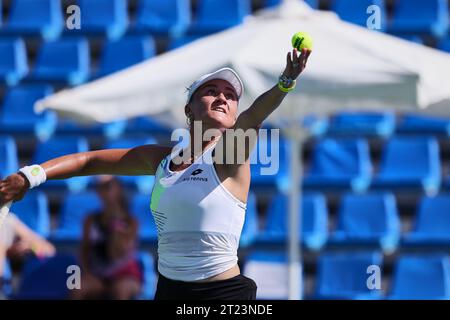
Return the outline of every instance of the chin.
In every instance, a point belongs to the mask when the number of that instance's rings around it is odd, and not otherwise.
[[[208,119],[203,123],[207,123],[211,125],[209,126],[219,129],[225,129],[232,128],[234,125],[234,121],[230,121],[232,120],[225,118],[227,117],[216,116],[215,115],[208,117]]]

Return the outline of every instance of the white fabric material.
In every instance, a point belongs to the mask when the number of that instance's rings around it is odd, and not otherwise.
[[[230,83],[233,87],[239,99],[240,99],[243,93],[243,84],[241,80],[237,74],[233,69],[229,68],[222,68],[214,72],[204,75],[195,81],[189,88],[186,103],[190,103],[189,102],[194,92],[200,87],[207,82],[212,80],[219,79],[224,80]]]
[[[281,107],[271,114],[267,121],[276,122],[280,119],[300,118],[307,113],[325,114],[335,110],[386,108],[401,110],[413,110],[437,106],[437,113],[450,115],[450,55],[446,53],[342,21],[333,12],[315,11],[300,1],[289,1],[275,9],[264,11],[249,19],[242,25],[201,39],[178,49],[166,53],[107,77],[70,90],[61,91],[38,102],[36,110],[53,109],[62,114],[83,120],[104,122],[148,114],[170,126],[176,127],[185,126],[185,115],[182,109],[186,102],[186,87],[201,75],[223,67],[231,67],[237,71],[247,89],[240,102],[243,111],[256,97],[276,84],[278,78],[284,67],[286,54],[291,48],[291,35],[298,31],[308,32],[314,39],[314,48],[306,70],[301,76],[296,89],[288,95]]]
[[[45,183],[47,177],[46,176],[45,170],[39,165],[34,165],[30,166],[26,166],[18,170],[21,172],[26,176],[30,184],[30,189],[32,189],[44,183]]]
[[[190,167],[175,173],[168,168],[172,155],[167,156],[158,167],[151,200],[151,209],[158,229],[158,270],[164,276],[170,279],[184,281],[190,281],[201,280],[221,273],[233,267],[238,262],[237,253],[240,236],[244,222],[246,205],[233,196],[220,182],[212,162],[212,152],[216,144],[212,144]]]
[[[1,227],[0,234],[0,246],[7,249],[12,245],[16,235],[15,228],[16,223],[17,225],[17,218],[13,213],[9,213],[5,218]]]

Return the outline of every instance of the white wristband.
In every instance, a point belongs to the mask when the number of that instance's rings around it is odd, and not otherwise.
[[[30,189],[31,189],[38,186],[46,181],[46,174],[44,169],[39,165],[34,165],[30,166],[26,166],[20,169],[19,171],[25,175],[28,180],[30,184]]]

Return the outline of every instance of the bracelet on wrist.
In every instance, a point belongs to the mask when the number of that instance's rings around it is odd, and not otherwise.
[[[293,82],[291,86],[289,87],[284,87],[282,83],[280,82],[278,82],[278,87],[280,90],[281,91],[285,93],[289,93],[291,91],[295,89],[296,85],[296,81],[294,79]]]

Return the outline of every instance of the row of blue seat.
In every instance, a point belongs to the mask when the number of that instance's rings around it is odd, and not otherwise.
[[[425,114],[411,111],[398,115],[392,110],[388,108],[383,110],[362,111],[362,110],[336,112],[328,117],[323,117],[319,118],[313,115],[306,116],[302,124],[309,130],[310,134],[317,137],[324,136],[362,136],[387,138],[396,133],[407,134],[429,134],[443,136],[450,136],[450,119],[429,114]]]
[[[303,180],[303,186],[308,189],[350,189],[356,192],[361,192],[370,188],[375,189],[402,190],[417,190],[432,194],[437,192],[441,186],[441,178],[442,174],[439,143],[435,137],[423,136],[394,136],[387,141],[382,152],[382,158],[377,171],[374,175],[374,169],[367,140],[360,138],[329,138],[319,139],[314,145],[311,159]],[[280,139],[275,145],[260,138],[251,159],[252,186],[274,186],[281,190],[286,190],[290,187],[289,182],[289,148],[286,141]],[[260,147],[263,155],[270,151],[278,154],[272,155],[268,165],[264,165],[262,161]],[[263,173],[270,168],[279,168],[272,174]],[[445,181],[442,187],[446,186],[449,181]],[[256,158],[258,152],[260,158]]]
[[[32,64],[29,60],[25,40],[19,37],[15,38],[0,37],[0,81],[9,86],[14,86],[20,83],[45,82],[52,82],[72,85],[76,85],[111,74],[154,57],[157,53],[155,39],[149,35],[129,35],[116,40],[105,41],[97,68],[92,70],[91,52],[87,38],[81,37],[66,37],[58,40],[42,43],[31,71],[28,66]],[[171,39],[167,49],[172,50],[200,38],[200,36],[186,36]]]
[[[376,5],[380,15],[381,30],[396,34],[422,34],[431,35],[438,38],[444,37],[447,34],[449,22],[448,13],[449,5],[447,0],[395,0],[393,14],[389,21],[388,17],[385,0],[361,0],[357,1],[345,0],[333,0],[331,7],[341,18],[350,22],[366,27],[369,15],[367,11],[370,6]]]
[[[448,246],[450,242],[450,194],[443,194],[433,197],[423,197],[418,205],[414,229],[402,236],[400,219],[395,198],[390,192],[364,194],[363,195],[347,194],[342,196],[338,212],[336,229],[330,234],[329,213],[325,197],[319,193],[305,193],[300,204],[302,217],[301,221],[302,241],[310,250],[320,250],[326,245],[358,245],[379,247],[388,252],[395,250],[400,243],[404,246]],[[21,201],[14,204],[11,210],[33,230],[45,237],[49,237],[55,241],[80,241],[83,221],[86,215],[101,209],[101,202],[94,192],[72,193],[67,195],[64,200],[58,218],[58,226],[55,231],[50,230],[50,217],[47,197],[41,192],[31,192]],[[274,196],[268,207],[264,226],[260,231],[256,194],[250,193],[247,205],[246,219],[241,238],[241,245],[284,245],[287,239],[288,199],[283,195]],[[157,237],[156,227],[149,208],[149,194],[137,193],[131,198],[130,211],[140,223],[140,240],[154,242]]]
[[[387,192],[359,195],[350,193],[342,195],[337,214],[337,223],[333,232],[329,233],[330,228],[328,207],[325,197],[319,193],[305,193],[300,204],[302,217],[301,222],[302,237],[301,239],[306,247],[313,250],[321,250],[325,245],[336,246],[348,245],[353,246],[374,246],[379,247],[388,252],[395,250],[400,244],[405,247],[418,246],[448,246],[450,242],[450,197],[447,193],[432,197],[423,196],[418,206],[414,226],[412,230],[402,235],[401,221],[394,195]],[[277,195],[271,201],[268,207],[264,228],[260,231],[254,229],[254,236],[253,243],[257,245],[278,244],[285,244],[287,239],[288,199],[283,195]],[[253,215],[247,211],[247,220],[252,219]]]
[[[331,0],[323,3],[329,4],[330,9],[337,13],[341,19],[364,27],[368,26],[367,22],[369,17],[375,12],[380,21],[380,31],[385,31],[396,35],[409,37],[412,35],[431,35],[437,38],[441,38],[447,35],[449,23],[448,12],[448,0],[395,0],[393,3],[393,11],[390,15],[387,9],[388,5],[388,1],[384,0]],[[272,6],[280,4],[283,0],[266,0],[266,4]],[[439,45],[445,50],[450,42],[450,36]],[[318,9],[319,0],[306,1],[314,8]],[[378,7],[373,11],[373,6]]]
[[[76,257],[67,253],[59,253],[54,256],[46,258],[38,258],[33,256],[29,256],[24,263],[21,274],[20,284],[14,292],[10,286],[6,293],[9,299],[22,300],[56,300],[69,299],[70,291],[67,280],[71,273],[77,271],[72,267],[81,265]],[[154,298],[157,277],[154,258],[151,254],[145,251],[140,251],[136,253],[136,257],[141,267],[143,279],[142,288],[141,292],[134,298],[137,300],[150,300]],[[11,275],[6,274],[2,280],[7,283],[11,281]],[[10,269],[8,260],[6,264],[7,269]]]
[[[127,0],[77,0],[81,15],[79,19],[81,29],[69,29],[69,25],[76,23],[78,19],[69,17],[67,23],[64,22],[63,12],[67,10],[68,15],[78,12],[71,7],[63,8],[60,0],[12,0],[8,20],[0,30],[1,35],[37,35],[49,40],[54,40],[64,33],[71,34],[82,34],[105,35],[111,39],[118,39],[128,31],[139,32],[177,36],[181,35],[187,32],[201,34],[206,34],[222,30],[240,24],[246,16],[251,14],[251,0],[230,0],[226,1],[214,0],[198,0],[194,19],[191,14],[191,0],[139,0],[135,21],[130,23]]]
[[[91,72],[91,66],[89,45],[86,38],[65,38],[58,40],[44,43],[39,50],[33,69],[29,70],[29,64],[25,43],[22,38],[0,38],[0,80],[10,86],[16,85],[20,82],[52,82],[73,85],[77,85],[92,79],[104,76],[144,61],[155,56],[156,52],[154,39],[150,36],[127,36],[118,40],[106,42],[99,63],[98,68],[95,72]]]
[[[384,288],[386,278],[383,268],[383,259],[380,252],[353,252],[334,252],[322,253],[318,258],[314,294],[305,298],[320,299],[353,299],[357,300],[378,299],[412,300],[416,299],[445,300],[450,300],[450,261],[448,256],[444,254],[403,254],[396,260],[392,279],[389,288]],[[244,269],[244,274],[254,279],[258,286],[257,299],[288,299],[288,268],[286,254],[282,253],[266,251],[255,251],[248,256]],[[300,283],[299,287],[304,288],[304,284]]]
[[[223,1],[217,0],[199,1],[195,19],[192,21],[190,0],[140,0],[133,30],[178,35],[188,32],[194,32],[207,33],[221,30],[241,23],[245,17],[251,13],[251,0],[241,0]],[[393,15],[388,26],[387,21],[386,5],[384,0],[361,0],[356,2],[349,0],[332,0],[331,9],[338,13],[345,20],[365,26],[368,17],[367,8],[372,5],[376,5],[380,11],[381,24],[382,30],[398,33],[425,33],[440,37],[446,34],[448,27],[448,0],[396,0]],[[2,29],[3,33],[20,34],[24,33],[39,34],[48,39],[54,39],[62,33],[64,28],[63,11],[60,0],[14,0],[11,6],[8,22]],[[126,0],[77,0],[84,17],[81,21],[81,33],[102,33],[111,38],[117,38],[125,33],[129,25],[129,20]],[[280,4],[282,0],[266,0],[262,3],[267,7]],[[318,8],[318,0],[306,0],[313,7]],[[220,14],[227,11],[227,15]]]
[[[86,125],[78,124],[74,121],[67,119],[58,119],[56,112],[48,111],[38,114],[34,111],[34,106],[35,102],[47,96],[53,92],[52,86],[43,84],[18,86],[9,90],[4,98],[3,105],[0,109],[0,134],[24,134],[28,136],[33,136],[42,141],[46,140],[54,134],[61,134],[96,135],[111,139],[116,138],[125,133],[155,134],[168,133],[168,128],[160,124],[148,117],[143,116],[128,120],[120,120],[105,124],[94,124]]]
[[[347,252],[325,252],[320,255],[317,262],[317,275],[315,281],[314,294],[305,298],[322,299],[406,299],[410,300],[417,299],[444,300],[450,299],[450,261],[448,256],[444,254],[403,254],[396,260],[394,270],[389,289],[381,287],[386,284],[383,266],[383,259],[380,252]],[[67,284],[67,271],[69,266],[77,265],[77,259],[71,255],[61,253],[53,257],[44,259],[29,258],[24,265],[21,283],[17,291],[10,296],[14,299],[66,299],[70,296]],[[253,251],[246,257],[244,267],[244,274],[254,279],[258,287],[257,299],[288,299],[288,271],[287,258],[285,253],[267,251]],[[142,293],[135,299],[153,299],[156,287],[157,276],[155,270],[154,258],[148,252],[139,252],[138,257],[144,272],[144,280]],[[303,282],[298,284],[303,290],[305,286]]]

